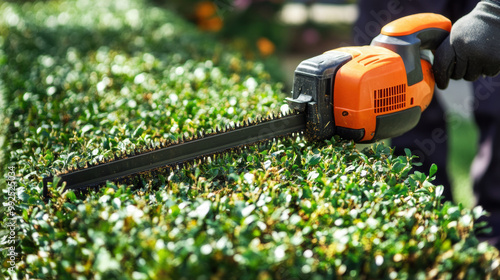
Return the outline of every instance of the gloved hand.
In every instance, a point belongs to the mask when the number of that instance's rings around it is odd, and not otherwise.
[[[494,76],[500,72],[500,0],[488,0],[479,2],[477,6],[468,14],[461,18],[454,24],[448,37],[438,48],[435,53],[433,68],[436,84],[439,88],[444,89],[448,86],[449,79],[464,79],[470,81],[476,80],[481,75]]]

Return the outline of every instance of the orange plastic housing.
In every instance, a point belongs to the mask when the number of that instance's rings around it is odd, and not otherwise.
[[[407,86],[407,79],[405,67],[403,61],[399,55],[385,48],[372,46],[364,46],[362,47],[352,47],[340,48],[334,50],[351,54],[354,58],[341,67],[335,75],[334,90],[334,117],[336,126],[352,129],[364,129],[365,133],[360,142],[370,141],[375,134],[377,122],[376,117],[380,115],[384,115],[405,110],[418,105],[422,111],[426,109],[432,98],[434,87],[433,75],[430,63],[425,60],[421,60],[424,77],[422,81],[411,86]]]
[[[433,28],[437,28],[445,30],[450,32],[452,25],[451,21],[445,17],[441,15],[432,13],[421,13],[401,18],[393,21],[382,28],[381,34],[389,36],[403,36],[413,34],[425,29]]]

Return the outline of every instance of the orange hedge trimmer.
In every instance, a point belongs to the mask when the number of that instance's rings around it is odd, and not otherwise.
[[[330,138],[335,135],[358,142],[371,142],[400,135],[414,127],[418,122],[422,111],[426,109],[432,98],[434,87],[434,80],[431,67],[432,53],[448,35],[451,28],[451,22],[446,18],[436,14],[424,13],[405,17],[389,23],[373,41],[370,46],[337,48],[301,62],[296,69],[292,97],[286,99],[291,109],[290,113],[235,126],[171,143],[143,153],[132,155],[57,175],[68,189],[82,190],[102,184],[109,180],[115,180],[154,169],[177,165],[192,160],[209,156],[229,150],[296,133],[303,133],[308,141],[319,141]],[[47,188],[53,177],[44,177],[44,193],[47,194]]]

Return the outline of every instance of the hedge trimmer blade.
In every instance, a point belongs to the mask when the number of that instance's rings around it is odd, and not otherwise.
[[[254,144],[259,142],[273,139],[304,131],[306,127],[306,120],[303,113],[290,113],[285,115],[273,116],[266,119],[244,124],[196,137],[164,147],[142,153],[84,168],[57,175],[61,182],[66,182],[66,189],[81,190],[100,185],[108,181],[117,180],[124,177],[163,167],[174,166],[193,160],[206,157],[227,151],[232,149]],[[44,193],[47,194],[48,183],[53,181],[53,176],[44,178]]]

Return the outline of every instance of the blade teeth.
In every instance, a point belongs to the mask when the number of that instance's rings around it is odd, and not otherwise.
[[[300,114],[300,112],[292,111],[285,113],[281,112],[277,114],[273,113],[266,117],[258,116],[253,120],[249,118],[240,122],[235,123],[232,125],[229,124],[222,127],[218,125],[213,129],[208,132],[202,129],[198,130],[192,137],[187,133],[182,134],[175,140],[171,138],[156,140],[157,142],[150,141],[142,147],[134,148],[127,151],[119,151],[105,158],[99,158],[84,163],[78,162],[73,165],[68,167],[64,170],[58,171],[58,174],[68,173],[80,169],[84,166],[86,168],[95,166],[104,163],[128,157],[159,148],[163,148],[195,139],[207,137],[208,135],[230,131],[243,127],[246,127],[263,122],[269,121],[286,116],[294,114]],[[203,162],[212,162],[225,157],[235,151],[239,152],[248,150],[253,146],[261,147],[279,141],[291,138],[295,139],[300,136],[304,135],[304,131],[300,131],[274,137],[271,139],[261,141],[251,144],[244,145],[207,155],[202,155],[194,160],[182,163],[177,163],[170,166],[165,166],[148,171],[148,174],[155,172],[169,173],[186,168],[191,168]],[[137,175],[133,174],[114,181],[130,180],[130,182],[138,180],[131,180]],[[149,174],[147,178],[152,178]]]

